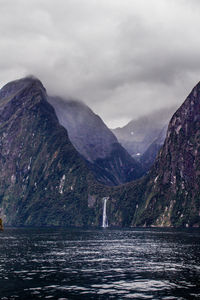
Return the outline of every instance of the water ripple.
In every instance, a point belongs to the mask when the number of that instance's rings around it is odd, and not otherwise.
[[[56,299],[60,300],[73,299],[160,299],[168,300],[179,299],[200,299],[200,232],[196,230],[184,230],[180,231],[174,230],[139,229],[127,230],[84,230],[52,229],[6,229],[0,236],[0,300],[15,299]]]

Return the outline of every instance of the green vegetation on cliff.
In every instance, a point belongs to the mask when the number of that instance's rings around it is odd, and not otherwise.
[[[41,83],[37,80],[29,78],[9,84],[14,86],[12,91],[11,86],[5,86],[1,93],[0,110],[0,144],[1,148],[0,161],[0,203],[6,224],[11,225],[72,225],[81,226],[91,224],[91,210],[88,206],[88,188],[87,177],[93,179],[84,162],[72,145],[68,138],[66,130],[59,124],[54,111],[50,104],[46,100],[46,93]],[[23,84],[23,88],[18,90],[18,86]]]
[[[0,207],[5,225],[22,226],[44,225],[63,226],[100,226],[102,222],[103,197],[109,197],[107,204],[107,213],[109,225],[114,226],[200,226],[200,83],[196,86],[183,104],[171,119],[167,133],[167,137],[152,168],[146,176],[136,181],[115,187],[109,187],[98,183],[85,161],[71,144],[66,129],[60,125],[53,108],[47,101],[48,97],[44,88],[39,80],[32,78],[26,78],[7,84],[0,92]]]

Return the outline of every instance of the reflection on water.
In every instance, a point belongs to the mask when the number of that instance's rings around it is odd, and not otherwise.
[[[27,228],[25,229],[6,229],[0,236],[0,299],[57,299],[61,300],[68,299],[172,299],[200,299],[200,230],[153,229],[105,230],[57,229],[37,229]]]

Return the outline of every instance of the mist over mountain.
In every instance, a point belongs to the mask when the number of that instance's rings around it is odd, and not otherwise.
[[[39,80],[32,78],[26,78],[9,83],[1,89],[0,94],[0,166],[1,170],[0,177],[0,204],[1,210],[5,224],[17,226],[22,225],[76,225],[78,226],[88,224],[89,220],[88,193],[88,176],[92,181],[92,176],[83,159],[82,159],[69,140],[67,132],[59,123],[53,108],[47,101],[47,94],[42,84]]]
[[[155,110],[154,112],[131,121],[125,126],[121,128],[120,127],[112,130],[112,131],[116,136],[118,140],[121,144],[129,153],[133,157],[142,155],[154,141],[155,139],[159,138],[159,136],[164,127],[168,125],[169,121],[175,110],[175,107],[169,107],[171,108],[166,108],[159,110]]]
[[[68,137],[67,131],[59,122],[54,109],[48,102],[48,96],[45,89],[40,81],[34,78],[26,78],[8,83],[0,92],[0,166],[1,170],[0,179],[0,206],[5,224],[10,225],[53,225],[76,226],[100,226],[102,222],[103,197],[107,197],[107,216],[110,226],[149,226],[200,227],[200,171],[200,84],[197,84],[180,108],[175,112],[169,123],[167,134],[164,144],[161,148],[155,162],[147,175],[135,181],[114,187],[109,187],[98,183],[93,174],[91,165],[94,161],[87,161],[75,148]],[[164,142],[162,133],[156,143]],[[91,110],[85,107],[86,112],[92,115]],[[80,103],[72,103],[80,108]]]
[[[57,97],[49,97],[48,100],[52,105],[55,109],[57,115],[61,124],[68,130],[69,137],[76,148],[88,161],[92,162],[99,158],[104,158],[109,155],[112,150],[112,144],[117,143],[117,139],[107,127],[99,116],[93,113],[91,109],[81,101],[71,99],[71,100],[64,99]]]
[[[115,136],[98,115],[97,115],[86,105],[82,101],[62,99],[58,97],[48,97],[48,100],[52,105],[54,107],[60,123],[62,125],[67,129],[71,142],[77,150],[87,161],[90,168],[95,174],[96,178],[102,183],[110,185],[116,185],[134,180],[142,176],[143,172],[141,165],[133,159],[123,147],[119,143]]]

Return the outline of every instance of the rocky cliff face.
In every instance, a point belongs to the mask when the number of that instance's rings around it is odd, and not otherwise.
[[[116,188],[110,192],[110,199],[109,203],[111,212],[109,217],[114,226],[117,218],[117,224],[121,226],[139,226],[146,227],[150,226],[161,227],[200,227],[200,82],[192,91],[181,107],[176,111],[171,120],[167,132],[167,136],[153,166],[146,176],[134,182]],[[115,200],[116,205],[112,206]],[[117,216],[114,220],[113,216]]]
[[[147,149],[139,158],[139,160],[141,164],[144,171],[145,172],[147,172],[152,166],[156,158],[156,157],[165,141],[168,125],[164,126],[157,138],[153,141]]]
[[[88,186],[88,181],[93,182],[93,178],[84,161],[73,147],[68,137],[67,132],[59,123],[54,110],[51,105],[47,102],[47,95],[45,90],[40,81],[33,78],[27,78],[7,84],[0,92],[0,177],[0,206],[3,216],[5,225],[71,225],[82,226],[93,222],[91,209],[88,204],[89,199]]]
[[[145,188],[145,192],[143,198],[143,203],[140,207],[140,211],[136,214],[132,224],[139,225],[170,226],[200,226],[200,84],[197,84],[183,104],[176,112],[173,116],[169,125],[165,142],[153,167],[148,176],[148,181]]]
[[[141,165],[133,159],[123,147],[118,143],[117,139],[104,123],[100,117],[93,112],[90,108],[80,101],[70,100],[66,100],[56,97],[48,97],[48,101],[52,104],[56,111],[60,124],[64,126],[67,130],[72,143],[77,150],[86,160],[89,167],[93,172],[97,180],[102,183],[108,185],[117,185],[134,180],[142,176],[143,173]]]

